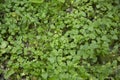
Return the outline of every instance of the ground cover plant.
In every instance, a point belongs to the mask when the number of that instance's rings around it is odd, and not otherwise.
[[[120,80],[120,0],[0,0],[0,80]]]

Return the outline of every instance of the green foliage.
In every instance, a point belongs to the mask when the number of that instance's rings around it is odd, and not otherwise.
[[[45,0],[29,0],[30,2],[35,3],[41,3]]]
[[[2,0],[0,3],[0,75],[1,75],[0,79],[4,78],[7,80],[65,80],[120,80],[120,70],[120,0]]]

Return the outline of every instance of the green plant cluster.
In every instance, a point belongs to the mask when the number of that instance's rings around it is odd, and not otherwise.
[[[13,80],[120,80],[120,0],[1,0],[0,3],[0,79]]]

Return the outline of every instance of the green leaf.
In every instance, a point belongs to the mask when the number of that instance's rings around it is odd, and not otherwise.
[[[52,57],[47,59],[52,63],[54,63],[55,59],[55,57]]]
[[[120,55],[117,59],[120,63]]]
[[[47,79],[48,75],[48,73],[42,73],[42,77],[45,79]]]
[[[66,1],[64,0],[57,0],[60,2],[64,3]]]
[[[3,41],[0,46],[2,48],[3,48],[7,47],[8,43],[7,41]]]
[[[118,36],[117,35],[113,35],[112,38],[113,39],[117,40],[118,38]]]
[[[45,0],[29,0],[30,2],[35,3],[41,3]]]
[[[85,53],[83,55],[83,59],[87,59],[89,56],[89,54]]]
[[[5,78],[8,79],[11,75],[15,73],[16,72],[12,69],[10,70],[8,70],[5,74]]]

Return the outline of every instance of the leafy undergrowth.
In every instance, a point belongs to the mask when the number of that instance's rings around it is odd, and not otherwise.
[[[11,80],[120,80],[120,0],[2,0],[0,3],[0,79]]]

